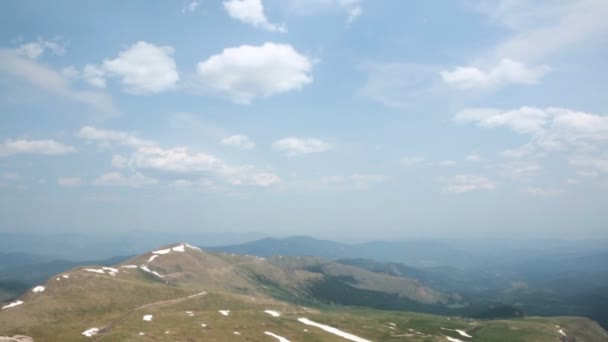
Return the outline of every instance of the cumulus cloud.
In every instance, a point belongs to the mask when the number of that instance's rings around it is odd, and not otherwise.
[[[233,185],[269,186],[280,182],[280,177],[272,172],[263,170],[251,165],[232,165],[213,155],[202,152],[193,152],[186,146],[167,148],[162,148],[158,143],[141,139],[130,133],[121,131],[100,129],[93,127],[88,126],[81,128],[78,134],[83,139],[95,142],[101,146],[109,146],[116,145],[129,147],[133,149],[132,153],[128,156],[122,155],[112,155],[112,164],[115,168],[130,169],[142,176],[148,174],[161,175],[170,178],[184,179],[184,176],[195,178],[204,177],[219,179]],[[103,183],[120,183],[124,175],[113,172],[105,180],[99,179]],[[154,184],[156,183],[142,183],[142,185]]]
[[[275,24],[269,22],[265,15],[262,0],[229,0],[223,2],[224,8],[232,18],[238,20],[256,27],[262,28],[271,31],[286,32],[286,28],[284,26]]]
[[[57,183],[61,186],[66,187],[76,187],[80,186],[84,184],[83,180],[79,177],[62,177],[57,179]]]
[[[489,128],[504,126],[511,128],[515,133],[532,135],[534,137],[532,143],[544,149],[559,149],[570,148],[591,149],[596,148],[601,144],[608,142],[608,116],[582,112],[564,108],[551,107],[547,108],[527,107],[521,107],[517,109],[505,110],[490,108],[472,108],[463,110],[457,113],[454,118],[457,122],[466,123],[473,123],[480,127]],[[513,155],[527,151],[515,151],[508,152]],[[529,145],[526,149],[530,149]]]
[[[94,179],[93,184],[103,186],[121,186],[136,187],[140,187],[157,184],[159,180],[149,177],[145,176],[139,173],[135,173],[131,175],[125,175],[121,173],[117,172],[110,172],[104,174],[95,180]]]
[[[114,107],[112,99],[107,94],[97,91],[88,91],[78,90],[73,87],[70,77],[49,67],[27,57],[24,57],[14,50],[8,49],[0,49],[0,73],[13,76],[49,93],[65,99],[84,104],[92,107],[101,112],[111,115],[115,115],[119,113]]]
[[[204,87],[223,96],[230,98],[233,102],[241,104],[249,104],[256,97],[267,97],[303,88],[313,80],[311,73],[313,64],[309,58],[299,53],[290,45],[284,44],[266,43],[260,46],[243,45],[238,47],[224,49],[221,53],[213,56],[197,64],[197,72]]]
[[[449,192],[458,194],[463,193],[480,190],[491,190],[495,188],[495,184],[487,178],[479,175],[461,174],[463,175],[459,175],[453,176],[447,179],[447,184],[445,190]]]
[[[57,38],[52,40],[38,39],[37,41],[25,43],[17,47],[15,50],[18,54],[26,57],[32,59],[37,59],[47,51],[49,51],[55,55],[59,55],[60,56],[65,54],[65,48],[62,43],[61,38]]]
[[[105,79],[106,74],[104,70],[95,65],[87,64],[83,69],[82,73],[82,77],[86,82],[95,87],[100,88],[106,88],[106,77]]]
[[[249,150],[255,148],[255,142],[254,142],[248,137],[244,135],[232,135],[221,139],[220,144],[227,146],[237,147],[237,148],[245,150]]]
[[[529,67],[520,62],[505,58],[492,67],[484,70],[474,66],[461,66],[449,71],[442,71],[440,74],[444,82],[449,85],[460,89],[483,88],[492,88],[511,83],[518,84],[536,84],[551,69],[546,65],[535,66]]]
[[[118,78],[124,87],[125,91],[135,94],[142,94],[157,93],[174,88],[176,84],[179,80],[179,76],[175,62],[172,56],[174,52],[173,48],[169,46],[159,46],[149,43],[143,41],[139,41],[125,50],[119,53],[117,58],[109,60],[104,60],[101,66],[92,69],[93,80],[101,78],[105,75]],[[93,82],[100,84],[103,83],[98,80]]]
[[[139,147],[156,145],[154,142],[141,139],[137,137],[132,133],[114,130],[105,130],[90,126],[86,126],[79,129],[78,136],[81,138],[89,141],[96,142],[104,146],[111,144],[117,144],[130,147]]]
[[[333,148],[332,144],[316,138],[308,138],[288,137],[275,141],[273,144],[273,148],[277,150],[285,153],[289,156],[295,156],[305,154],[325,152]]]
[[[76,148],[72,146],[66,145],[50,139],[42,140],[29,140],[23,139],[13,140],[9,139],[0,144],[0,157],[5,156],[10,156],[20,154],[58,155],[61,155],[76,152]]]
[[[516,132],[522,134],[536,133],[542,131],[547,123],[550,115],[547,111],[539,108],[531,107],[522,107],[514,110],[502,110],[491,108],[473,108],[460,111],[455,115],[455,121],[463,123],[473,122],[478,126],[486,128],[492,128],[502,126],[508,126]]]

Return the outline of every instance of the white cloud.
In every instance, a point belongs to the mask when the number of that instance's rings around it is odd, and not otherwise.
[[[482,158],[481,157],[478,153],[472,153],[468,155],[465,158],[466,161],[474,162],[478,162],[481,161]]]
[[[231,17],[238,20],[251,25],[255,27],[259,27],[271,31],[286,32],[286,28],[284,26],[275,24],[269,22],[265,15],[262,0],[230,0],[222,2],[225,9]]]
[[[272,147],[279,151],[284,152],[289,156],[293,156],[305,154],[324,152],[329,150],[333,148],[332,144],[316,138],[307,138],[287,137],[274,142]]]
[[[362,6],[363,0],[289,0],[287,1],[290,11],[293,13],[303,15],[309,15],[316,14],[320,12],[341,12],[347,14],[347,22],[352,22],[358,18],[363,13]]]
[[[129,159],[121,155],[114,155],[112,156],[111,165],[115,168],[121,169],[127,167],[129,162]]]
[[[534,150],[532,144],[546,150],[573,148],[580,149],[595,149],[608,141],[608,116],[582,112],[564,108],[554,108],[521,107],[513,110],[505,110],[490,108],[474,108],[462,110],[455,115],[455,121],[463,123],[475,123],[478,127],[489,128],[504,126],[510,127],[515,133],[532,135],[534,139],[522,150],[512,150],[505,153],[513,156],[527,154]]]
[[[535,177],[542,171],[543,167],[538,161],[532,160],[516,160],[499,165],[500,172],[501,176],[512,179],[518,181],[528,182],[534,177]]]
[[[111,144],[117,144],[130,147],[152,146],[156,144],[151,141],[144,140],[137,138],[134,134],[121,131],[100,129],[90,126],[84,126],[79,131],[78,136],[83,139],[96,142],[104,146]]]
[[[76,148],[72,146],[66,145],[53,140],[24,140],[26,139],[12,140],[9,139],[0,144],[0,157],[5,156],[10,156],[20,154],[58,155],[61,155],[76,152]]]
[[[40,57],[45,51],[50,50],[53,54],[61,56],[65,54],[65,48],[61,42],[61,38],[55,38],[57,39],[49,40],[39,39],[34,42],[25,43],[17,47],[15,50],[18,54],[26,57],[32,59],[36,59]]]
[[[182,8],[182,13],[190,13],[195,12],[199,4],[197,0],[192,0],[194,1],[190,1],[187,5]]]
[[[320,181],[323,186],[333,189],[348,189],[367,190],[371,185],[386,182],[390,178],[384,175],[372,174],[354,174],[349,176],[341,176],[323,177]]]
[[[528,187],[520,190],[521,193],[528,196],[533,197],[555,197],[560,195],[564,192],[563,191],[559,189],[546,188],[536,187]]]
[[[145,176],[139,173],[135,173],[131,175],[125,175],[121,173],[117,172],[111,172],[104,174],[92,182],[93,184],[103,186],[119,186],[140,187],[157,184],[159,180]]]
[[[0,73],[11,75],[28,82],[32,85],[45,91],[69,100],[85,104],[90,106],[101,112],[112,115],[118,114],[117,110],[115,109],[111,98],[105,93],[96,91],[83,91],[74,89],[69,78],[63,75],[63,74],[33,60],[21,56],[13,50],[0,49]]]
[[[602,173],[608,173],[608,155],[604,154],[605,155],[596,156],[588,155],[574,156],[569,158],[568,162],[572,165],[579,169],[578,174],[582,176],[596,176]]]
[[[450,71],[442,71],[440,74],[444,82],[449,85],[460,89],[483,88],[492,88],[511,83],[518,84],[535,84],[551,69],[545,65],[529,67],[519,62],[505,58],[493,67],[483,70],[474,66],[458,67]]]
[[[112,166],[121,169],[128,168],[143,176],[149,173],[182,179],[184,175],[191,177],[205,177],[216,178],[233,185],[269,186],[281,182],[280,177],[272,172],[262,170],[250,165],[232,165],[213,155],[201,152],[191,152],[188,147],[161,148],[156,142],[141,139],[130,133],[120,131],[99,129],[94,127],[87,126],[82,128],[78,134],[81,138],[98,143],[103,146],[119,145],[134,148],[130,156],[118,155],[112,155]],[[122,174],[113,171],[106,181],[120,181]]]
[[[363,12],[362,7],[358,6],[356,6],[350,9],[349,8],[347,22],[350,23],[354,22],[355,21],[361,16]]]
[[[495,188],[495,184],[487,178],[482,176],[474,175],[468,175],[465,174],[453,176],[447,179],[447,185],[445,190],[452,193],[463,193],[480,190],[491,190]]]
[[[187,147],[180,147],[165,149],[158,147],[139,147],[131,157],[130,162],[130,166],[136,169],[144,171],[155,171],[178,175],[189,174],[206,174],[220,178],[231,184],[236,185],[270,186],[281,181],[276,174],[270,172],[260,171],[253,166],[246,165],[238,166],[230,166],[220,159],[212,155],[200,152],[191,154]]]
[[[236,147],[245,150],[249,150],[255,148],[255,143],[248,137],[244,135],[232,135],[221,139],[220,144],[228,146]]]
[[[249,104],[255,97],[267,97],[299,89],[312,82],[312,61],[307,57],[297,52],[292,46],[284,44],[266,43],[260,46],[243,45],[238,47],[224,49],[221,53],[213,56],[197,64],[197,72],[203,85],[208,89],[230,98],[233,102],[241,104]]]
[[[513,32],[510,36],[492,49],[485,58],[491,59],[510,58],[530,62],[542,59],[548,55],[583,44],[593,44],[599,39],[604,39],[608,30],[608,23],[605,19],[608,15],[608,3],[603,0],[530,1],[499,0],[499,1],[484,2],[477,8],[486,14],[496,23],[508,28]]]
[[[105,77],[106,75],[105,71],[101,69],[95,65],[87,64],[83,69],[82,74],[82,78],[91,85],[98,88],[106,88],[106,81]]]
[[[481,127],[488,128],[492,128],[502,126],[508,126],[516,132],[521,134],[525,134],[541,132],[544,128],[549,118],[550,114],[545,110],[533,107],[523,107],[513,110],[502,110],[490,108],[475,108],[462,110],[455,115],[456,122],[467,123],[472,122]]]
[[[157,93],[174,88],[179,79],[179,75],[177,69],[176,64],[172,56],[174,52],[173,48],[169,46],[159,46],[145,42],[140,41],[120,53],[117,58],[110,60],[104,60],[100,68],[108,75],[118,77],[128,93],[139,94]]]
[[[61,186],[66,187],[77,187],[83,185],[84,183],[82,179],[78,177],[62,177],[57,179],[57,183]]]
[[[44,51],[44,46],[37,42],[31,42],[21,45],[16,49],[18,53],[27,57],[31,59],[36,59],[41,55],[42,55]]]
[[[448,167],[453,166],[457,164],[457,162],[453,160],[443,160],[438,163],[440,166],[444,166]]]

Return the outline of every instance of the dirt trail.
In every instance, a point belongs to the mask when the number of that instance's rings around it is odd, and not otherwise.
[[[96,337],[91,341],[99,341],[103,339],[107,333],[111,331],[114,326],[125,319],[129,316],[137,311],[150,308],[157,307],[171,306],[191,299],[198,298],[207,294],[205,291],[199,293],[183,297],[167,300],[159,301],[147,304],[134,308],[118,318],[114,320],[104,327]]]

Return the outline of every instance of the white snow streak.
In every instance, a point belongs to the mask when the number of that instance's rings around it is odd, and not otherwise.
[[[150,258],[149,258],[147,262],[149,263],[153,261],[154,260],[160,256],[157,254],[152,255]]]
[[[225,316],[229,316],[230,312],[230,310],[218,310],[219,313]]]
[[[11,303],[2,307],[2,310],[12,308],[20,305],[23,304],[23,301],[17,300],[19,301],[13,302]]]
[[[91,337],[95,335],[99,332],[99,328],[90,328],[86,330],[81,334],[87,337]]]
[[[568,335],[563,331],[565,330],[561,329],[558,331],[561,335],[566,336]]]
[[[321,329],[332,334],[339,336],[351,341],[358,342],[372,342],[368,340],[346,332],[340,330],[336,328],[315,322],[310,320],[306,318],[300,318],[297,320],[304,324],[320,328]]]
[[[149,314],[148,315],[144,315],[143,318],[144,321],[152,321],[153,317],[153,315]]]
[[[170,248],[166,248],[168,249],[164,249],[151,252],[154,254],[157,254],[162,255],[170,253],[171,249]]]
[[[456,329],[455,331],[460,334],[460,335],[465,337],[472,338],[472,336],[467,333],[465,333],[467,332],[462,330]]]
[[[276,311],[270,310],[265,310],[264,312],[274,317],[279,317],[280,315],[280,313]]]
[[[273,337],[279,341],[280,342],[289,342],[291,341],[287,339],[281,336],[280,336],[268,331],[266,331],[263,333],[269,336]]]
[[[32,292],[36,293],[40,293],[45,291],[45,287],[43,286],[37,286],[32,289]]]
[[[456,342],[465,342],[459,339],[455,338],[454,338],[447,336],[445,337],[449,340],[447,341]]]
[[[155,271],[150,270],[146,265],[142,265],[141,264],[140,269],[146,272],[157,276],[158,277],[163,278],[164,276]]]

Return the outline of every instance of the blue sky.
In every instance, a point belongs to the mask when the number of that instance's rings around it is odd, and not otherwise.
[[[129,230],[170,231],[252,231],[270,235],[306,234],[326,238],[359,239],[440,237],[607,238],[608,128],[607,106],[608,2],[601,0],[527,1],[513,0],[477,1],[263,0],[110,2],[94,1],[3,1],[0,9],[0,230],[40,232],[115,232]]]

